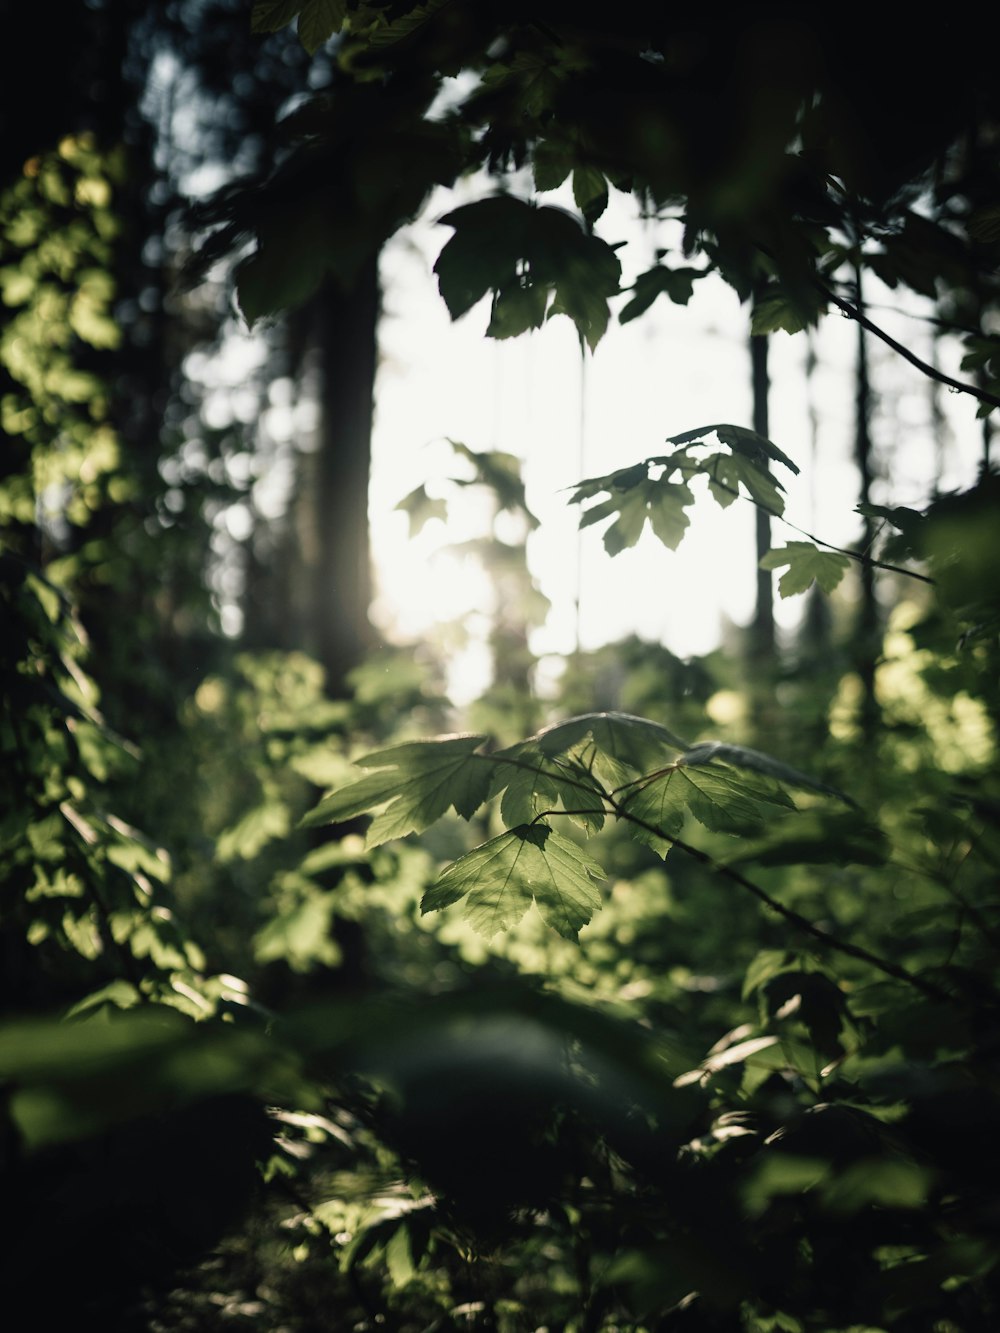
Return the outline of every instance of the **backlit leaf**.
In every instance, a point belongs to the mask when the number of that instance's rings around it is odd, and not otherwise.
[[[427,828],[451,808],[468,819],[487,798],[492,766],[485,756],[474,753],[486,738],[480,735],[463,735],[404,743],[359,759],[359,766],[378,770],[329,795],[301,821],[304,827],[343,822],[386,806],[369,827],[366,843],[371,846]]]
[[[602,868],[573,843],[542,823],[519,826],[493,839],[452,863],[425,894],[420,908],[424,912],[435,911],[466,898],[465,916],[475,930],[487,938],[516,924],[534,900],[544,920],[566,938],[575,939],[578,932],[602,905],[596,884],[605,878]]]
[[[580,337],[593,349],[608,324],[608,301],[619,289],[620,265],[612,247],[598,237],[585,233],[576,217],[562,209],[550,206],[538,207],[509,195],[499,195],[454,209],[440,220],[455,231],[443,248],[435,265],[440,291],[454,320],[469,310],[488,292],[494,293],[489,336],[506,337],[532,327],[557,314],[567,314],[576,324]]]
[[[690,521],[685,508],[694,502],[694,495],[686,484],[671,482],[661,478],[644,480],[628,488],[616,486],[609,498],[587,509],[580,519],[581,530],[613,515],[614,519],[603,535],[604,547],[612,556],[632,547],[638,542],[648,522],[659,539],[671,550],[677,550]]]
[[[745,458],[759,466],[765,466],[771,461],[778,462],[787,467],[796,475],[799,471],[798,466],[777,446],[764,436],[750,429],[729,423],[718,423],[698,428],[668,437],[668,443],[682,445],[704,441],[706,436],[714,433],[720,442],[729,447],[734,454]]]
[[[278,31],[292,21],[303,7],[304,0],[259,0],[254,4],[251,14],[251,30],[255,33],[269,33]]]
[[[590,831],[598,831],[604,824],[603,799],[598,783],[579,765],[568,765],[546,755],[529,741],[492,756],[498,760],[506,756],[507,762],[497,763],[490,789],[491,796],[502,791],[501,815],[508,828],[532,822],[537,816],[562,804],[564,810],[575,812],[573,819]]]
[[[422,485],[412,491],[395,506],[396,510],[406,513],[409,520],[409,534],[411,539],[417,536],[431,519],[447,520],[447,505],[445,499],[428,496],[426,486]]]
[[[779,580],[778,587],[781,596],[786,597],[805,592],[816,582],[825,593],[831,594],[839,584],[851,563],[847,556],[837,552],[821,550],[810,542],[796,541],[767,552],[759,562],[763,569],[771,570],[789,566]]]
[[[640,773],[648,772],[672,760],[672,752],[687,750],[687,744],[660,723],[621,712],[601,712],[580,715],[544,729],[531,739],[544,755],[567,755],[582,743],[587,741],[595,754],[605,756]]]
[[[343,26],[347,9],[347,0],[306,0],[299,17],[297,30],[302,45],[311,56],[318,48]]]
[[[671,302],[686,306],[693,295],[694,281],[709,271],[686,267],[671,269],[662,264],[637,276],[632,289],[633,296],[620,312],[619,321],[624,324],[645,313],[660,295],[666,295]]]
[[[802,331],[806,326],[800,310],[785,296],[775,293],[755,302],[751,318],[751,333],[756,336],[765,335],[780,331],[794,333]]]
[[[608,205],[608,187],[603,173],[595,168],[587,167],[578,167],[573,171],[572,184],[574,200],[587,222],[593,224],[602,214]]]
[[[679,832],[686,811],[711,831],[743,835],[761,832],[766,824],[761,805],[771,804],[794,809],[790,798],[775,785],[747,778],[722,765],[700,768],[681,767],[678,761],[626,796],[622,803],[624,812],[644,821],[653,829],[634,827],[634,836],[663,852],[661,833],[668,837]]]
[[[721,762],[738,768],[747,769],[792,786],[833,796],[846,801],[851,800],[844,793],[767,754],[748,747],[730,743],[714,742],[701,742],[687,750],[677,762],[681,765],[694,766]]]
[[[710,489],[714,497],[723,508],[728,507],[738,495],[740,483],[754,501],[773,514],[780,515],[784,512],[784,500],[781,494],[782,486],[766,468],[743,456],[716,454],[703,461],[700,469],[708,475]]]

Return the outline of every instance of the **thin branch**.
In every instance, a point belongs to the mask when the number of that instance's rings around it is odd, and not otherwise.
[[[733,487],[713,475],[711,479],[716,486],[737,498],[746,501],[777,519],[791,529],[818,545],[844,556],[857,563],[899,574],[931,585],[935,585],[935,580],[931,577],[892,563],[879,560],[860,551],[844,548],[829,542],[804,529],[790,520],[780,511],[774,509],[750,495],[744,495],[737,487]],[[709,475],[702,471],[692,475]]]
[[[662,839],[714,872],[726,878],[751,894],[767,907],[802,932],[821,942],[824,946],[863,962],[886,975],[913,987],[930,999],[940,1002],[950,1002],[950,997],[940,988],[890,961],[879,957],[862,947],[833,935],[775,899],[762,888],[731,867],[715,860],[710,854],[695,846],[665,833],[658,827],[629,811],[598,784],[591,786],[567,776],[561,779],[592,795],[599,794],[608,804],[616,817]],[[535,765],[521,762],[511,758],[497,760],[536,774],[555,777],[559,775]],[[545,816],[599,813],[589,809],[580,811],[552,810],[544,812]]]
[[[825,284],[818,281],[817,285],[826,297],[846,315],[882,341],[928,377],[947,386],[955,391],[967,394],[994,407],[1000,407],[1000,397],[985,389],[954,378],[926,362],[875,324],[852,303],[839,295]]]
[[[750,893],[766,906],[800,931],[823,943],[827,947],[866,963],[882,973],[917,989],[927,997],[936,1001],[949,1002],[950,997],[938,987],[888,960],[881,958],[862,947],[833,935],[774,898],[758,885],[730,866],[717,861],[701,849],[680,839],[665,833],[659,828],[612,802],[617,816],[668,842],[707,868],[723,876]]]

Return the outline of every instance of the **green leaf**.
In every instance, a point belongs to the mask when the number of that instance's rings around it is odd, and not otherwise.
[[[892,1209],[916,1209],[926,1203],[935,1179],[935,1170],[899,1156],[891,1158],[870,1157],[854,1163],[824,1182],[821,1191],[822,1205],[831,1212],[842,1216],[856,1213],[873,1204]]]
[[[523,461],[515,455],[504,451],[475,451],[464,444],[449,437],[448,442],[456,452],[473,466],[475,474],[471,481],[457,479],[459,485],[483,485],[493,492],[499,510],[523,515],[533,529],[538,526],[538,520],[527,507],[523,474]]]
[[[607,183],[603,172],[591,167],[578,167],[573,171],[572,184],[574,199],[585,219],[591,225],[602,215],[607,206],[609,197]]]
[[[535,188],[540,192],[547,192],[558,188],[568,177],[573,166],[573,156],[563,148],[549,140],[541,140],[536,144],[533,154],[532,163]]]
[[[585,233],[573,215],[552,206],[538,207],[506,194],[481,200],[449,212],[441,221],[456,231],[443,248],[435,265],[440,291],[454,320],[469,310],[488,292],[494,292],[490,336],[505,337],[539,326],[545,318],[564,313],[574,320],[581,338],[594,348],[608,325],[608,299],[619,291],[620,265],[613,249],[598,237]]]
[[[833,551],[823,551],[810,542],[797,541],[788,543],[785,547],[772,549],[763,556],[760,562],[761,568],[771,570],[788,565],[786,573],[780,578],[778,586],[782,598],[807,591],[815,581],[826,594],[832,593],[840,583],[851,562],[847,556]]]
[[[702,768],[683,767],[679,764],[666,769],[628,795],[622,803],[625,814],[635,816],[653,826],[652,830],[633,827],[633,837],[661,849],[660,833],[670,836],[678,833],[687,811],[710,831],[741,835],[760,833],[766,824],[762,804],[794,808],[790,798],[776,786],[767,784],[758,779],[748,779],[721,765]]]
[[[786,949],[776,950],[769,949],[758,952],[748,967],[745,973],[741,996],[745,1001],[757,990],[781,972],[794,968],[798,963],[797,955]]]
[[[331,933],[331,921],[335,914],[336,901],[333,895],[316,892],[307,896],[290,908],[273,914],[253,938],[254,959],[263,963],[279,960],[286,962],[294,971],[307,972],[317,963],[332,967],[341,961],[341,951]]]
[[[286,308],[300,304],[317,290],[325,274],[328,237],[328,227],[317,210],[306,207],[298,217],[291,219],[274,236],[262,234],[256,251],[241,262],[234,271],[239,307],[248,326],[252,327],[258,319],[273,315]]]
[[[762,1159],[759,1165],[743,1186],[743,1201],[747,1214],[754,1219],[766,1210],[772,1199],[788,1195],[798,1195],[813,1189],[827,1178],[831,1165],[826,1158],[797,1156],[772,1151]]]
[[[387,806],[374,820],[366,835],[369,848],[412,832],[423,831],[452,808],[467,820],[487,800],[492,766],[486,756],[474,753],[486,738],[480,735],[462,735],[404,743],[366,756],[357,761],[360,766],[379,770],[344,788],[331,793],[301,821],[302,828],[343,822]]]
[[[508,759],[499,763],[494,773],[490,789],[491,797],[502,791],[501,816],[507,828],[532,822],[538,815],[561,804],[565,810],[579,812],[570,816],[590,832],[598,832],[604,825],[603,797],[599,786],[587,772],[578,765],[568,766],[545,754],[529,741],[496,753],[494,760]]]
[[[445,499],[428,496],[426,486],[421,485],[407,495],[395,506],[396,510],[406,513],[409,520],[409,535],[411,539],[417,536],[428,522],[434,519],[447,520],[447,505]]]
[[[306,0],[299,16],[297,29],[300,41],[307,52],[311,55],[336,32],[342,28],[346,17],[347,7],[347,0]]]
[[[799,468],[780,448],[767,438],[752,430],[728,422],[709,425],[668,437],[668,443],[680,445],[704,441],[705,436],[714,433],[720,442],[730,448],[734,455],[740,456],[759,466],[765,467],[769,461],[778,462],[789,468],[794,474],[799,474]]]
[[[538,285],[512,285],[494,293],[490,320],[486,332],[488,337],[500,340],[521,335],[526,332],[541,328],[545,321],[551,295],[545,286]]]
[[[705,275],[708,270],[686,267],[671,269],[662,264],[639,275],[632,288],[633,296],[620,313],[619,322],[625,324],[646,312],[660,295],[666,295],[670,301],[686,306],[692,297],[695,280]]]
[[[534,900],[544,920],[566,938],[575,939],[580,928],[589,922],[602,903],[596,885],[606,877],[600,867],[575,844],[544,824],[522,825],[493,839],[452,863],[426,893],[420,907],[423,912],[435,911],[466,898],[465,916],[476,931],[488,938],[516,924]]]
[[[290,826],[289,810],[282,802],[271,800],[252,808],[233,826],[221,834],[217,842],[216,855],[219,862],[225,864],[238,859],[252,860],[268,842],[287,836]]]
[[[632,837],[648,846],[660,856],[665,857],[673,845],[671,838],[680,834],[684,821],[684,806],[678,799],[678,789],[669,782],[654,779],[637,788],[626,796],[623,805],[625,811],[649,827],[630,822],[629,830]]]
[[[278,31],[291,22],[303,7],[304,0],[259,0],[254,4],[251,14],[251,30],[255,33],[270,33]]]
[[[687,744],[660,723],[621,712],[602,712],[579,715],[544,729],[530,740],[547,756],[568,755],[583,743],[590,742],[588,747],[596,755],[606,757],[641,774],[658,767],[670,759],[669,752],[687,750]]]
[[[405,1223],[398,1227],[385,1247],[386,1266],[392,1283],[396,1288],[402,1288],[412,1279],[416,1271],[411,1250],[409,1228]]]
[[[751,318],[751,333],[755,336],[767,335],[779,331],[794,333],[801,331],[807,326],[800,310],[784,295],[769,295],[755,302]]]
[[[585,528],[613,516],[614,520],[603,534],[604,545],[611,557],[636,545],[648,521],[656,535],[669,549],[676,550],[684,536],[690,521],[685,509],[694,502],[694,495],[685,483],[676,483],[659,478],[649,479],[626,487],[616,486],[611,496],[586,510],[581,517],[580,528]],[[644,474],[646,465],[638,465]]]
[[[443,247],[434,266],[441,295],[453,320],[466,313],[491,290],[516,283],[518,260],[523,257],[531,212],[531,206],[509,195],[501,195],[471,203],[451,211],[441,218],[441,224],[454,227],[454,234]]]
[[[765,753],[740,745],[722,742],[701,742],[686,751],[677,761],[679,765],[696,766],[721,762],[735,767],[749,770],[792,786],[832,796],[849,803],[853,803],[845,793],[820,781]]]
[[[741,482],[752,499],[766,510],[779,517],[785,511],[781,484],[767,470],[747,458],[735,455],[715,454],[704,460],[699,469],[708,474],[710,490],[717,502],[724,508],[729,506],[738,495]]]

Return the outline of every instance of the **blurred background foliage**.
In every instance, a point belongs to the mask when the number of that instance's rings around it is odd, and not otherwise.
[[[41,6],[11,18],[11,49],[52,54],[3,128],[0,191],[0,696],[0,995],[0,1161],[4,1291],[38,1323],[129,1330],[701,1330],[979,1333],[1000,1320],[997,993],[1000,826],[996,481],[989,410],[997,402],[998,97],[985,36],[897,22],[889,52],[857,19],[815,23],[765,5],[730,27],[636,3],[584,23],[575,7],[269,0],[87,0],[52,47]],[[813,587],[797,634],[776,634],[764,580],[753,626],[701,659],[634,638],[566,658],[556,679],[529,644],[547,609],[527,561],[532,516],[514,457],[453,442],[454,474],[402,501],[412,527],[482,500],[482,534],[464,545],[489,577],[489,686],[461,709],[446,696],[449,644],[379,645],[368,621],[367,481],[379,301],[377,249],[437,185],[484,166],[499,189],[527,168],[539,193],[570,179],[577,213],[507,202],[455,210],[438,272],[452,314],[489,295],[492,336],[509,337],[561,312],[595,346],[619,283],[616,253],[594,230],[610,188],[634,190],[653,216],[683,212],[689,259],[716,267],[752,306],[756,348],[846,302],[863,329],[862,273],[933,299],[944,335],[960,339],[983,451],[977,480],[910,510],[872,505],[866,335],[858,337],[856,451],[864,542],[842,556],[858,579],[827,594]],[[733,834],[689,817],[665,859],[612,820],[588,842],[606,877],[600,910],[574,943],[529,911],[513,931],[484,939],[455,905],[424,916],[419,901],[444,866],[504,829],[497,803],[370,849],[363,816],[322,828],[301,823],[323,793],[353,781],[365,752],[447,731],[475,730],[505,748],[556,719],[607,710],[648,718],[683,736],[757,747],[849,794],[851,805],[800,792],[791,811]],[[232,255],[244,315],[288,314],[262,329],[256,363],[227,368]],[[633,288],[623,320],[661,296],[685,306],[695,276],[660,264]],[[734,450],[745,489],[775,497],[768,458]],[[595,487],[617,515],[638,478]],[[766,375],[755,379],[755,428],[766,434]],[[199,243],[204,282],[180,283]],[[642,472],[652,515],[661,478]]]

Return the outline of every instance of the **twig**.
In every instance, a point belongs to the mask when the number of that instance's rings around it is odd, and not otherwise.
[[[938,987],[888,960],[881,958],[862,947],[833,935],[774,898],[759,886],[728,865],[719,862],[701,849],[680,839],[665,833],[659,828],[612,802],[617,816],[662,839],[713,871],[725,877],[753,895],[766,906],[801,931],[820,941],[827,947],[864,962],[885,974],[917,989],[927,997],[936,1001],[948,1002],[950,997]]]
[[[774,509],[750,495],[744,495],[737,487],[733,487],[713,475],[711,479],[716,486],[737,498],[748,502],[777,519],[788,527],[816,544],[861,564],[900,574],[931,585],[935,585],[935,580],[931,577],[892,563],[879,560],[868,555],[864,552],[841,547],[820,538],[791,521],[780,511]],[[702,469],[692,475],[708,475]]]
[[[994,407],[1000,407],[1000,397],[974,385],[954,378],[926,362],[875,324],[852,303],[839,295],[825,284],[817,279],[817,285],[824,295],[846,315],[882,341],[928,377],[949,387],[958,392],[967,394]]]
[[[553,773],[536,765],[520,762],[513,758],[506,757],[497,760],[536,774],[557,777],[592,796],[596,794],[606,801],[615,816],[660,838],[716,873],[728,879],[749,893],[800,931],[819,941],[826,947],[866,963],[886,975],[918,990],[928,998],[940,1002],[950,1002],[950,997],[940,988],[887,959],[880,958],[863,947],[837,937],[774,898],[762,888],[731,867],[717,861],[707,852],[678,838],[665,833],[661,829],[631,812],[598,784],[590,785],[566,775]],[[544,811],[545,815],[579,813],[598,813],[592,810],[574,811]]]

